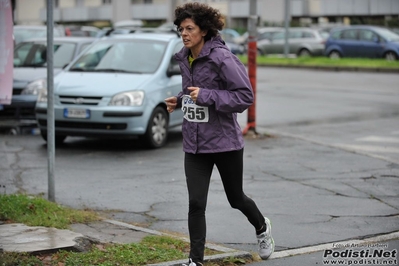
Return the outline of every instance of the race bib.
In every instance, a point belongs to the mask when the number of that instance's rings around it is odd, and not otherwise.
[[[204,106],[200,106],[196,105],[189,95],[183,95],[182,98],[182,105],[183,117],[187,120],[191,122],[208,122],[209,120],[209,114],[208,107]]]

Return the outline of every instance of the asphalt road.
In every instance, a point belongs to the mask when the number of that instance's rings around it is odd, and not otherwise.
[[[261,210],[272,220],[277,251],[291,250],[364,238],[398,232],[399,190],[399,75],[379,73],[337,72],[274,68],[258,68],[256,130],[261,134],[266,133],[272,136],[267,138],[253,138],[247,135],[245,152],[244,187],[247,195],[253,198]],[[155,230],[187,234],[187,196],[183,167],[183,157],[180,130],[175,128],[166,147],[158,150],[145,150],[134,142],[72,138],[68,138],[65,145],[57,147],[55,165],[56,201],[77,208],[90,208],[106,212],[111,218],[151,228]],[[0,140],[0,192],[12,193],[18,191],[36,194],[47,194],[47,155],[45,142],[38,135],[1,135]],[[210,189],[207,213],[208,231],[208,241],[247,251],[256,251],[254,231],[241,213],[230,208],[226,199],[220,179],[215,168]],[[247,113],[239,115],[241,126],[246,125]],[[319,254],[312,260],[322,264]]]

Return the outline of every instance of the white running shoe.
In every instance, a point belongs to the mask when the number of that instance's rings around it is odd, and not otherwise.
[[[265,222],[267,227],[265,232],[261,234],[257,235],[257,237],[259,248],[259,256],[264,260],[265,260],[270,257],[270,256],[274,251],[275,244],[271,232],[271,224],[270,220],[266,217],[265,218]]]
[[[182,266],[202,266],[202,265],[200,262],[198,265],[194,262],[193,262],[191,258],[189,260],[189,264],[182,264]]]

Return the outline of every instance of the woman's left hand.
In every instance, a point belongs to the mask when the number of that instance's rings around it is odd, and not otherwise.
[[[200,89],[199,87],[188,87],[187,89],[191,91],[190,94],[191,98],[195,103],[196,101],[197,100]]]

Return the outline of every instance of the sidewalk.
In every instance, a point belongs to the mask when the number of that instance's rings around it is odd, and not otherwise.
[[[52,228],[40,227],[29,227],[22,224],[0,224],[0,250],[11,252],[31,252],[50,253],[62,249],[83,252],[90,248],[91,244],[96,243],[113,243],[126,244],[140,242],[142,238],[148,235],[167,235],[173,237],[175,236],[113,220],[104,220],[87,224],[75,224],[71,226],[71,230],[61,230]],[[307,247],[291,250],[276,251],[267,261],[254,262],[248,265],[256,266],[267,265],[271,266],[288,265],[303,266],[316,265],[322,260],[326,253],[326,250],[332,249],[336,252],[330,244],[324,244],[311,247]],[[337,252],[343,252],[353,245],[353,251],[357,251],[361,252],[365,247],[369,250],[377,250],[383,248],[384,252],[397,251],[399,248],[399,232],[394,232],[389,234],[372,237],[360,240],[353,240],[334,243],[335,247],[344,247]],[[237,250],[218,245],[208,244],[208,248],[222,252],[222,254],[205,257],[205,261],[222,261],[227,258],[250,258],[253,256],[249,252]],[[177,266],[187,262],[187,258],[183,260],[171,261],[150,265],[167,266]],[[392,258],[387,255],[387,259],[392,259],[393,263],[385,265],[397,265],[397,254],[392,254]],[[324,261],[324,262],[332,260],[328,256]],[[187,239],[179,238],[187,241]]]
[[[51,253],[60,250],[71,250],[79,252],[87,251],[93,243],[116,243],[120,244],[139,243],[145,236],[152,235],[160,235],[177,237],[172,235],[149,229],[136,226],[118,221],[106,219],[88,224],[73,224],[70,230],[62,230],[53,228],[39,227],[32,227],[21,224],[0,224],[0,251],[13,252],[46,253]],[[251,257],[250,252],[236,250],[229,248],[213,244],[207,244],[208,249],[209,248],[223,253],[206,257],[206,261],[222,261],[223,259],[233,257],[238,258]],[[152,264],[150,265],[169,266],[175,266],[187,263],[187,259],[172,261],[162,263]],[[189,239],[182,238],[178,238],[187,241]]]

